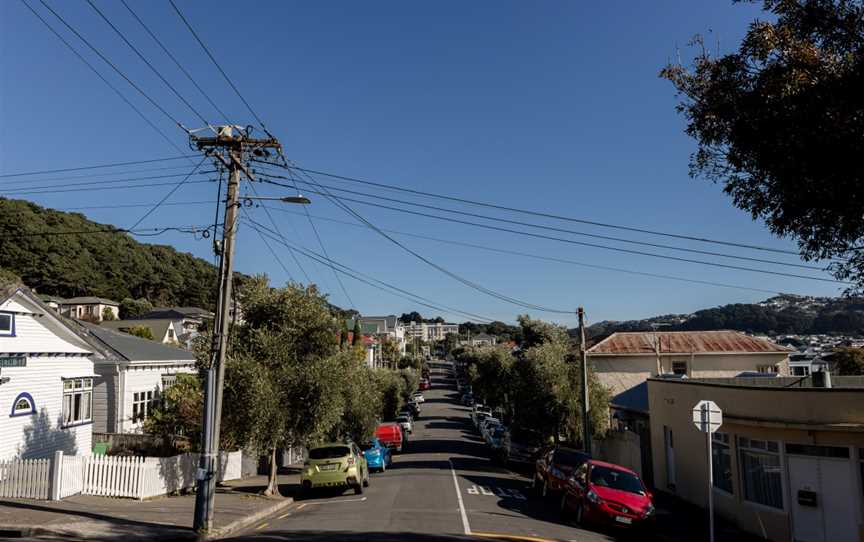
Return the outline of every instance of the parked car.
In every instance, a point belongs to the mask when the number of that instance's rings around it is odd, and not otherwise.
[[[558,492],[562,491],[571,475],[583,464],[590,459],[589,455],[581,451],[562,447],[554,447],[540,456],[535,465],[535,473],[533,479],[532,486],[545,498],[549,492]]]
[[[415,402],[410,402],[406,404],[403,410],[408,412],[414,420],[420,417],[421,409],[420,405]]]
[[[472,415],[472,420],[475,426],[479,428],[480,423],[487,417],[491,417],[492,413],[490,408],[481,406],[480,408],[475,409]]]
[[[403,429],[409,434],[413,433],[413,425],[411,417],[405,415],[401,415],[396,418],[396,422],[400,424]]]
[[[369,441],[360,444],[359,447],[363,451],[369,469],[377,469],[382,472],[386,471],[386,468],[392,464],[392,455],[391,450],[376,437],[372,437]]]
[[[502,454],[502,460],[506,463],[513,463],[534,466],[542,450],[543,438],[539,432],[529,429],[515,427],[510,429],[504,434],[501,452]]]
[[[421,379],[421,380],[419,384],[419,389],[420,391],[424,391],[430,389],[431,386],[429,380],[425,379]]]
[[[490,416],[486,416],[478,425],[478,431],[485,442],[487,439],[487,434],[488,430],[494,426],[501,425],[501,421],[497,418]]]
[[[461,404],[467,406],[471,406],[474,404],[474,400],[473,395],[469,394],[466,393],[461,396],[460,400]]]
[[[420,403],[424,403],[425,399],[422,393],[422,392],[417,391],[412,394],[412,400],[415,402]]]
[[[589,460],[576,470],[575,474],[569,479],[561,500],[561,510],[565,517],[572,517],[579,524],[591,523],[630,528],[650,526],[654,521],[653,496],[647,489],[639,476],[634,471],[618,465],[595,460]]]
[[[363,488],[369,486],[369,475],[368,466],[364,455],[352,441],[323,444],[310,449],[301,474],[301,488],[304,493],[308,493],[313,489],[323,487],[352,487],[357,495],[363,494]]]
[[[490,449],[490,454],[493,459],[501,461],[502,457],[502,452],[504,436],[507,432],[507,428],[502,425],[498,425],[488,431],[488,437],[486,441]]]
[[[381,443],[397,452],[401,452],[403,448],[403,434],[401,426],[393,421],[388,423],[382,423],[376,428],[375,435]]]

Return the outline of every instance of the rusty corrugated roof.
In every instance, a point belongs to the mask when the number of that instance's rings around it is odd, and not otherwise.
[[[792,350],[767,340],[749,336],[739,331],[717,331],[647,332],[617,332],[590,348],[588,352],[592,354],[653,354],[655,350],[654,341],[656,336],[662,354],[704,353],[786,353]]]

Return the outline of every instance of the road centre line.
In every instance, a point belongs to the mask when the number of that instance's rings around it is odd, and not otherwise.
[[[458,481],[452,459],[448,459],[450,466],[457,497],[461,518],[465,535],[472,535],[472,533],[465,508]]]
[[[307,502],[299,506],[298,510],[308,505],[334,504],[338,503],[359,502],[367,501],[367,497],[363,497],[354,499],[329,500],[313,501]]]

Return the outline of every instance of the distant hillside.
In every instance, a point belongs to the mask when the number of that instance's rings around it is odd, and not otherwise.
[[[698,311],[692,314],[666,315],[641,320],[621,321],[603,321],[588,327],[587,332],[592,338],[618,331],[651,331],[651,324],[663,324],[657,329],[670,330],[704,330],[731,329],[757,334],[812,334],[835,333],[864,334],[864,298],[839,298],[780,295],[756,304],[731,304]]]
[[[187,253],[182,253],[169,246],[140,243],[125,233],[39,236],[34,234],[49,232],[101,230],[113,227],[90,221],[80,214],[62,212],[43,208],[30,202],[0,198],[0,266],[19,276],[27,285],[40,293],[68,297],[91,295],[110,298],[119,301],[126,297],[138,298],[145,297],[156,305],[197,306],[211,308],[214,304],[216,269],[211,263]]]

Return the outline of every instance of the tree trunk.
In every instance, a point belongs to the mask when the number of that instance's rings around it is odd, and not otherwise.
[[[277,448],[273,446],[271,453],[269,474],[267,487],[264,492],[264,496],[281,496],[279,490],[277,473],[278,475],[277,460]]]

